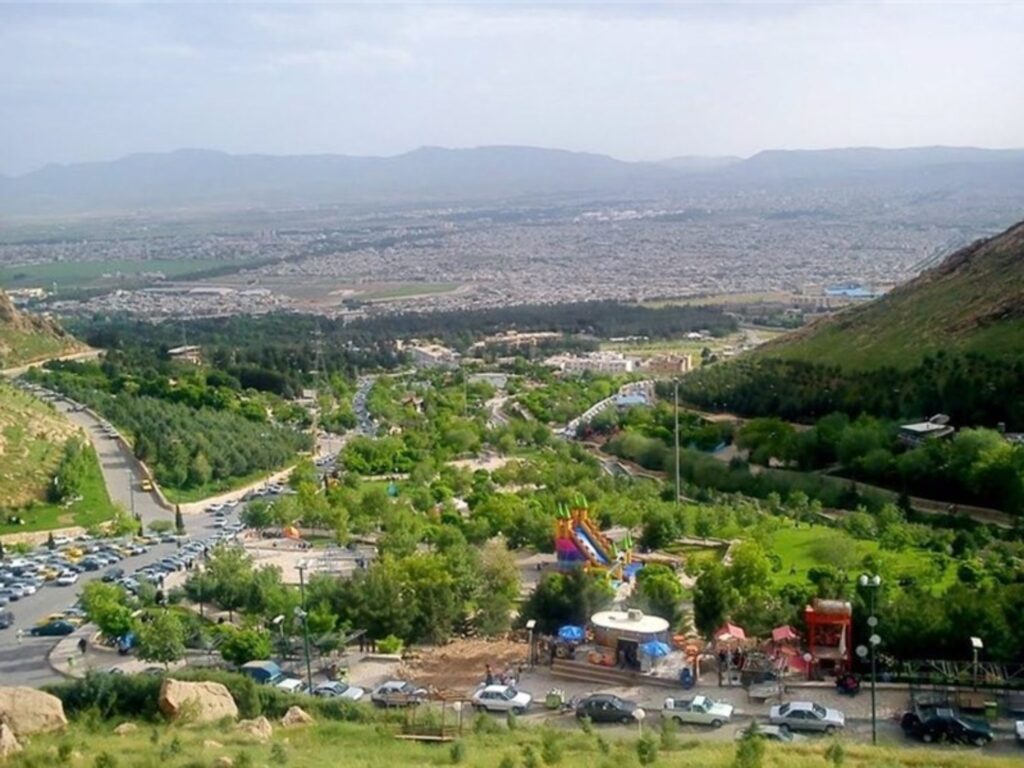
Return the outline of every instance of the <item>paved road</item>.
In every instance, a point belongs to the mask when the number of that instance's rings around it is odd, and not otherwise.
[[[0,631],[0,680],[7,684],[39,685],[59,679],[46,661],[46,655],[60,638],[34,638],[26,635],[19,643],[16,630],[27,630],[44,617],[67,608],[76,601],[78,592],[87,583],[101,576],[103,571],[83,573],[75,587],[61,587],[49,582],[35,595],[10,604],[7,608],[15,614],[15,626]],[[146,524],[158,519],[172,520],[173,516],[159,505],[151,494],[131,491],[138,481],[134,461],[120,442],[106,437],[98,428],[99,422],[87,412],[73,412],[65,401],[56,401],[55,406],[77,424],[84,428],[95,446],[112,500],[138,512]],[[147,554],[123,559],[120,566],[130,571],[165,557],[176,549],[175,544],[161,544],[153,547]],[[213,534],[213,518],[203,515],[185,516],[186,531],[195,538]]]

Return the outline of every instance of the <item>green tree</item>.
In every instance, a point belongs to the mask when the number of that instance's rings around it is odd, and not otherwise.
[[[509,630],[511,610],[520,593],[520,572],[515,559],[503,539],[493,539],[485,544],[480,557],[480,583],[479,587],[477,625],[482,633],[490,637]]]
[[[707,637],[722,624],[734,604],[735,594],[731,586],[726,570],[721,564],[716,562],[703,569],[696,579],[693,596],[694,620],[697,629]]]
[[[683,589],[678,577],[672,569],[663,565],[653,564],[645,567],[639,571],[631,603],[640,608],[647,613],[665,618],[673,628],[678,624],[682,616],[680,606],[683,596]]]
[[[178,535],[184,535],[185,531],[185,526],[180,507],[180,505],[175,504],[175,529]]]
[[[250,661],[266,659],[270,657],[272,650],[271,642],[269,633],[264,630],[253,628],[238,629],[228,625],[222,625],[219,631],[223,634],[219,647],[220,654],[227,661],[240,666]]]
[[[81,594],[81,603],[89,621],[97,625],[104,637],[113,640],[133,630],[137,626],[132,613],[127,592],[120,586],[99,581],[94,581],[85,585]]]
[[[139,623],[136,655],[142,660],[167,665],[184,657],[185,651],[185,626],[176,613],[168,609],[148,610]]]

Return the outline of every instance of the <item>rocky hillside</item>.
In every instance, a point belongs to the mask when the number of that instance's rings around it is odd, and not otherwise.
[[[1011,360],[1024,359],[1024,221],[987,240],[981,240],[954,253],[941,264],[875,301],[846,310],[761,348],[758,353],[761,358],[774,357],[840,365],[849,368],[867,369],[890,365],[909,368],[921,360],[924,355],[942,350],[979,353],[990,357]]]
[[[0,290],[0,369],[7,368],[84,348],[55,322],[49,319],[21,312],[16,309],[7,294]]]

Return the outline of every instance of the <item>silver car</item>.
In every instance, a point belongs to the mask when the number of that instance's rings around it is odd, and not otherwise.
[[[770,709],[769,722],[773,725],[777,725],[788,730],[802,730],[822,732],[829,734],[845,727],[845,716],[841,711],[824,707],[816,703],[804,701],[796,701],[774,706]]]

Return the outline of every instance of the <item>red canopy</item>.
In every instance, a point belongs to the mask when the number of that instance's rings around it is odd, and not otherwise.
[[[773,642],[780,643],[800,639],[798,634],[790,625],[784,625],[773,629],[771,635]]]
[[[738,626],[728,622],[716,631],[714,636],[717,641],[724,642],[731,640],[741,641],[746,640],[746,635],[744,630]]]

